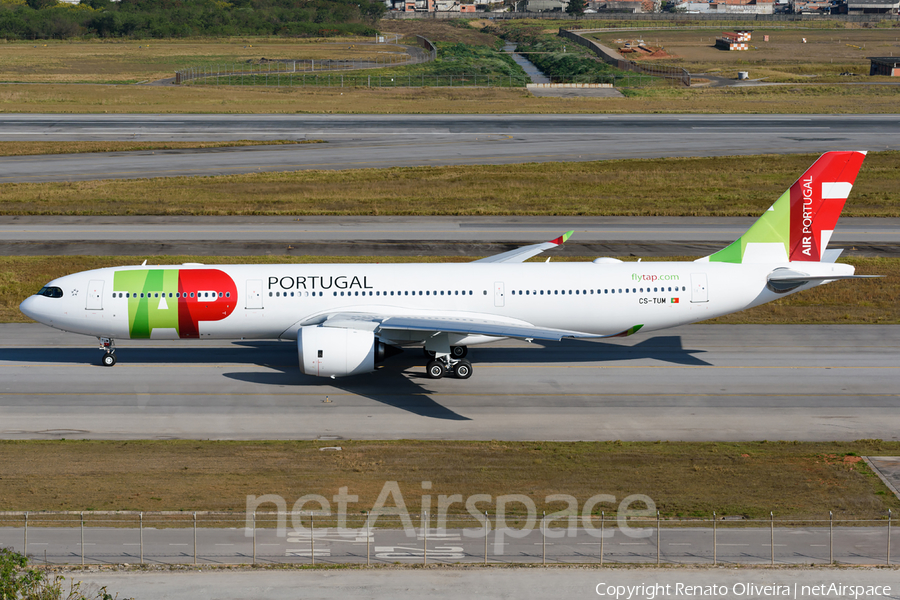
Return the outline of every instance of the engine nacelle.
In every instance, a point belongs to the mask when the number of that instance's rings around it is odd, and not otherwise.
[[[307,375],[326,377],[340,377],[368,373],[375,370],[375,364],[387,357],[397,353],[399,349],[384,344],[374,336],[373,332],[352,329],[315,326],[304,326],[298,331],[297,342],[300,371]]]

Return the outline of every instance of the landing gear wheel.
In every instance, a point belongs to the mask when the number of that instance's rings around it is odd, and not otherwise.
[[[467,356],[468,350],[467,346],[451,346],[451,354],[452,358],[457,359],[461,359]]]
[[[427,374],[429,378],[434,379],[439,379],[443,377],[446,373],[446,369],[443,363],[436,360],[432,360],[427,364],[426,369]]]
[[[102,356],[101,363],[103,366],[110,367],[116,365],[116,359],[114,354],[107,352]]]
[[[423,353],[426,357],[434,359],[436,355],[435,351],[431,351],[423,347]]]
[[[460,360],[455,364],[454,369],[454,373],[456,378],[461,379],[467,379],[471,376],[472,372],[472,366],[470,362],[466,360]]]

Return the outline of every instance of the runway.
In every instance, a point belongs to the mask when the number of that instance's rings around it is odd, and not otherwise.
[[[774,154],[844,150],[883,150],[900,148],[900,115],[31,115],[0,115],[0,140],[36,140],[205,141],[254,139],[323,140],[328,143],[256,147],[8,157],[0,158],[0,182],[37,182],[226,174],[313,169],[347,169],[407,166],[504,164],[557,161],[584,161],[632,158]]]
[[[654,217],[198,217],[136,217],[0,216],[0,255],[212,255],[235,256],[277,254],[302,255],[399,255],[404,256],[433,255],[483,256],[550,239],[572,229],[574,236],[549,256],[666,256],[705,255],[715,252],[739,237],[755,222],[755,218]],[[845,255],[900,255],[900,220],[885,218],[843,218],[832,238],[832,245],[845,247]]]
[[[117,367],[97,367],[100,355],[91,338],[60,333],[40,325],[9,324],[0,326],[0,439],[39,439],[349,439],[648,440],[853,440],[865,438],[900,439],[900,326],[754,326],[696,325],[623,339],[541,345],[511,341],[470,350],[475,374],[468,380],[425,378],[421,353],[414,348],[389,361],[376,373],[343,380],[322,380],[300,375],[293,342],[120,341]]]

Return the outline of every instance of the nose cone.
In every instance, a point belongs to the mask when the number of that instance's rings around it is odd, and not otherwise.
[[[39,297],[32,295],[27,298],[20,304],[19,309],[23,314],[33,320],[40,321],[38,309]]]

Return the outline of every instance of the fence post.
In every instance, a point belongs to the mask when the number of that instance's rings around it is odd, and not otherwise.
[[[833,545],[833,512],[829,510],[829,554],[830,558],[829,560],[829,564],[834,564]]]
[[[546,565],[546,515],[545,511],[542,511],[541,531],[542,533],[542,565]]]
[[[423,566],[427,566],[427,542],[428,524],[429,526],[428,518],[428,514],[427,509],[424,513],[424,523],[425,527],[423,527]]]
[[[28,530],[28,511],[26,511],[24,515],[24,536],[23,551],[23,555],[27,557]]]
[[[600,540],[600,565],[603,566],[604,556],[604,511],[601,511],[600,529],[601,533]]]
[[[485,512],[485,520],[484,553],[484,564],[487,565],[488,555],[488,546],[489,528],[488,530],[489,524],[488,514],[489,513]]]
[[[143,515],[142,511],[139,515],[139,532],[140,540],[139,538],[140,546],[140,564],[143,565],[144,563],[144,555],[143,532]]]
[[[256,528],[256,513],[254,508],[254,512],[252,514],[252,531],[253,537],[252,541],[253,545],[253,551],[252,564],[256,565],[257,551]]]
[[[887,543],[887,565],[890,566],[891,564],[891,528],[892,512],[889,508],[888,515],[888,520]]]
[[[656,542],[657,550],[656,563],[658,567],[660,563],[660,514],[657,509],[657,544]]]
[[[714,510],[713,515],[713,561],[714,566],[717,565],[717,520],[716,513]]]
[[[770,527],[771,561],[772,566],[775,564],[774,535],[774,514],[770,510]]]
[[[84,529],[84,521],[83,512],[80,514],[81,518],[81,565],[84,566],[85,562]]]
[[[367,566],[370,566],[370,516],[367,512],[366,525],[366,561]]]
[[[314,514],[311,514],[310,532],[311,546],[311,564],[315,566],[315,557],[314,534]]]
[[[193,564],[196,565],[197,561],[197,516],[195,511],[193,514],[193,545],[194,549],[193,556]]]

